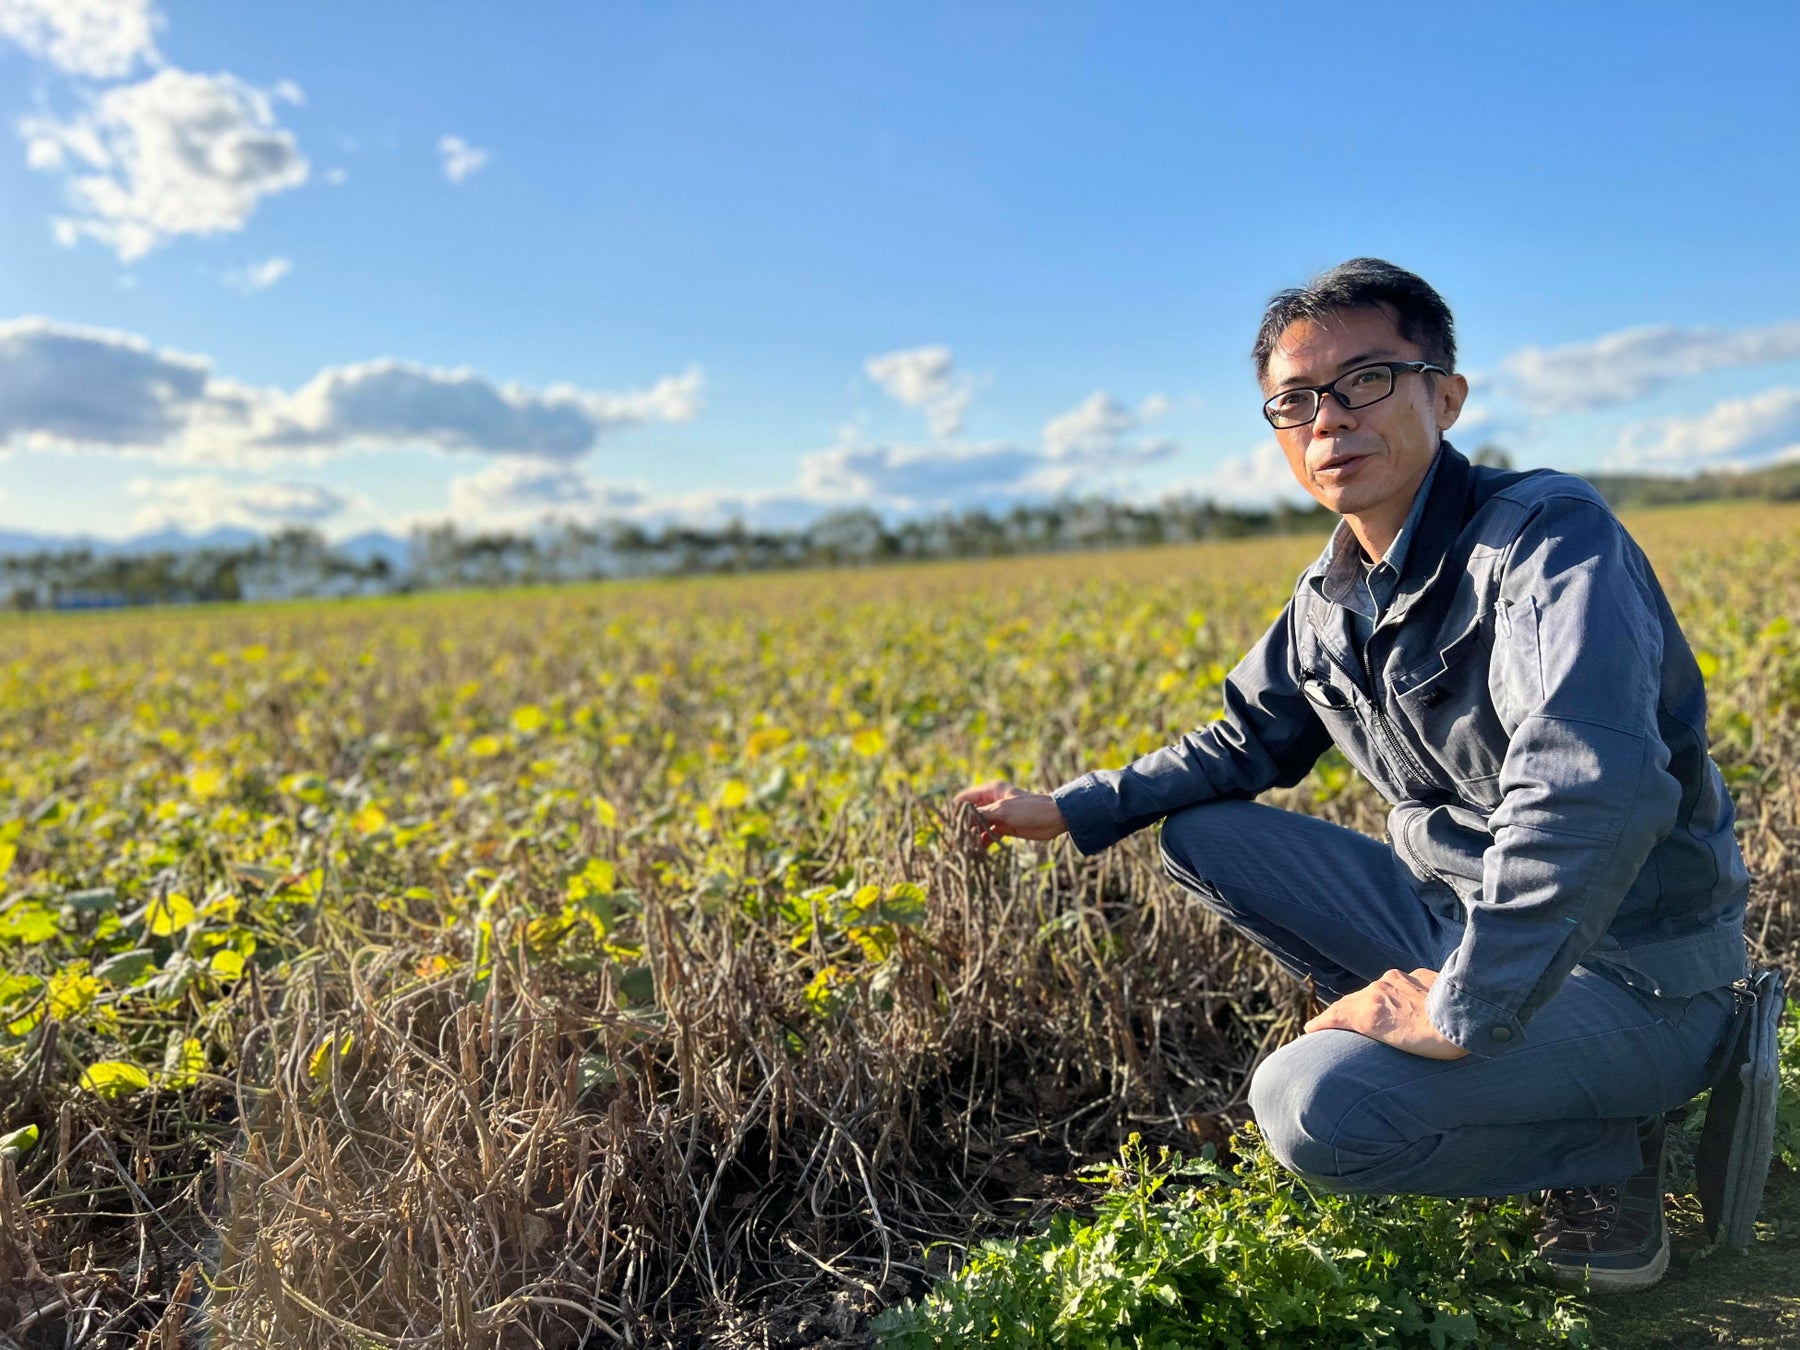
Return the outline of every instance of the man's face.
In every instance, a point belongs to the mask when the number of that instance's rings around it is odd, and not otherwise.
[[[1320,503],[1339,514],[1368,519],[1379,534],[1398,530],[1444,432],[1456,421],[1467,393],[1467,382],[1461,375],[1428,377],[1419,372],[1396,372],[1393,392],[1381,401],[1347,410],[1334,395],[1322,396],[1313,422],[1274,431],[1297,481]],[[1332,315],[1320,322],[1298,321],[1283,331],[1271,353],[1264,382],[1265,396],[1298,385],[1325,385],[1351,370],[1373,362],[1424,360],[1418,347],[1401,339],[1386,309],[1363,308]]]

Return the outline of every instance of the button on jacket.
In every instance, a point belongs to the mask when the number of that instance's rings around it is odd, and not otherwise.
[[[1473,466],[1445,442],[1415,505],[1397,588],[1373,626],[1327,595],[1331,550],[1302,574],[1282,615],[1225,679],[1223,718],[1118,770],[1089,773],[1054,792],[1077,849],[1089,855],[1185,806],[1296,784],[1334,743],[1390,804],[1389,844],[1421,886],[1446,885],[1461,902],[1464,934],[1429,995],[1428,1014],[1441,1035],[1478,1056],[1513,1053],[1530,1043],[1526,1025],[1577,963],[1607,970],[1649,993],[1684,997],[1731,983],[1748,972],[1743,926],[1749,879],[1733,833],[1734,807],[1707,749],[1702,675],[1645,557],[1589,483],[1558,471],[1509,472]]]

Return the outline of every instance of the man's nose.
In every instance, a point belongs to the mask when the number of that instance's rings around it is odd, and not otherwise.
[[[1333,391],[1326,391],[1319,396],[1318,407],[1311,425],[1311,432],[1314,437],[1327,436],[1355,427],[1355,419]]]

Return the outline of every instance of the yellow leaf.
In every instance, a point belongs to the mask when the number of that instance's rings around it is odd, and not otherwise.
[[[1714,653],[1703,649],[1695,651],[1694,655],[1703,679],[1710,681],[1718,672],[1720,664],[1719,659]]]
[[[515,709],[511,717],[512,726],[521,733],[530,734],[542,728],[548,720],[546,715],[540,707],[528,704]]]
[[[348,1057],[354,1045],[354,1033],[348,1029],[334,1035],[328,1035],[315,1050],[308,1062],[308,1077],[315,1082],[326,1082],[338,1064]]]
[[[17,853],[17,844],[10,842],[2,842],[0,846],[0,876],[5,875],[10,869]]]
[[[90,1006],[101,987],[99,980],[87,973],[86,962],[83,961],[51,978],[47,995],[50,1015],[57,1020],[67,1022],[78,1016]]]
[[[503,748],[500,740],[492,735],[483,735],[471,741],[468,747],[468,752],[471,757],[478,758],[489,758],[498,755]]]
[[[453,798],[458,798],[467,794],[469,787],[467,780],[459,776],[453,776],[450,782],[450,791]]]
[[[211,767],[200,767],[187,774],[187,785],[191,794],[198,799],[207,799],[217,795],[223,790],[225,783],[225,775],[221,770]]]
[[[170,936],[191,924],[196,916],[195,906],[185,894],[171,893],[152,900],[146,912],[145,920],[146,932],[153,936]]]
[[[82,1071],[80,1082],[82,1087],[96,1095],[110,1099],[122,1098],[151,1087],[150,1076],[137,1065],[122,1061],[101,1061],[90,1065]]]
[[[370,803],[357,812],[352,819],[352,827],[359,834],[366,836],[381,830],[387,824],[388,818],[385,812],[377,805]]]
[[[745,751],[747,757],[754,760],[769,752],[780,748],[788,743],[792,738],[792,733],[788,729],[776,727],[760,730],[752,734],[747,741]]]
[[[164,1059],[163,1074],[165,1085],[179,1089],[193,1086],[207,1067],[207,1059],[202,1043],[194,1037],[171,1038]]]
[[[601,796],[594,796],[593,801],[593,807],[596,818],[601,827],[609,829],[616,828],[618,819],[616,810],[608,800]]]
[[[749,797],[749,787],[740,780],[732,779],[723,783],[718,796],[718,805],[723,809],[732,810],[742,807]]]
[[[859,755],[866,758],[872,758],[879,755],[885,750],[887,743],[886,738],[878,727],[866,727],[854,733],[851,739],[852,749]]]
[[[227,947],[212,954],[209,963],[209,970],[217,978],[224,980],[234,980],[242,976],[246,962],[243,954]]]

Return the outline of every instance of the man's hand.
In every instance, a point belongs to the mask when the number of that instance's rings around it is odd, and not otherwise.
[[[1418,968],[1409,974],[1396,969],[1387,971],[1382,977],[1360,990],[1344,996],[1305,1024],[1306,1033],[1333,1028],[1355,1031],[1409,1053],[1440,1060],[1456,1060],[1470,1053],[1442,1036],[1429,1021],[1426,1009],[1427,994],[1438,976],[1436,971]]]
[[[1048,794],[1021,791],[1003,781],[970,787],[952,799],[973,809],[965,817],[984,845],[1005,836],[1041,841],[1054,839],[1067,831],[1067,825],[1054,799]]]

